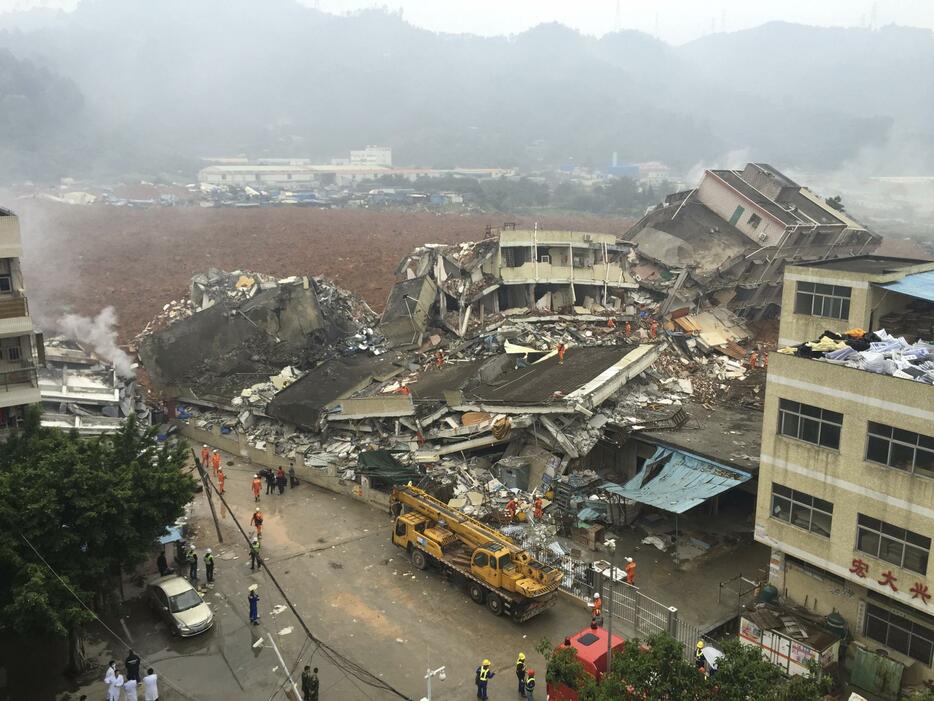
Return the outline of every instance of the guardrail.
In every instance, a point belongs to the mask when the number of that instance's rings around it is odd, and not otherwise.
[[[7,391],[14,387],[25,385],[33,387],[38,387],[37,369],[33,364],[22,368],[0,371],[0,389]]]
[[[29,315],[27,298],[24,295],[19,297],[0,297],[0,319],[25,317]]]

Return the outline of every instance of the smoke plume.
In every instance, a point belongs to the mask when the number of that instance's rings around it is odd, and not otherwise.
[[[94,319],[76,314],[68,314],[58,318],[57,325],[59,333],[72,340],[89,347],[99,356],[113,364],[118,374],[125,378],[131,378],[135,376],[130,356],[117,346],[117,317],[114,307],[108,305]]]

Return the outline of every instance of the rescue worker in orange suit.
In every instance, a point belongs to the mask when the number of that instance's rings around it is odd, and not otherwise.
[[[217,473],[220,468],[221,464],[221,457],[219,452],[216,448],[212,454],[212,466],[215,478],[217,477]]]
[[[226,477],[222,467],[218,471],[217,476],[219,493],[224,495],[225,489],[224,485]]]
[[[260,509],[256,508],[251,518],[250,525],[255,526],[257,537],[261,537],[262,533],[263,515]]]
[[[564,363],[564,359],[567,349],[566,344],[559,342],[556,348],[559,361],[559,365]]]
[[[260,496],[262,487],[262,482],[258,474],[254,474],[254,477],[252,483],[252,489],[256,503],[260,500]]]
[[[626,575],[627,584],[634,585],[635,576],[636,568],[636,564],[632,557],[626,557],[626,564],[624,568]]]
[[[435,355],[435,362],[437,367],[442,367],[445,362],[445,358],[443,350],[438,350]]]
[[[536,497],[533,503],[534,508],[533,510],[534,518],[537,520],[541,519],[543,515],[543,502],[541,497]]]
[[[650,335],[653,340],[657,337],[658,326],[658,322],[656,319],[652,319],[650,323]]]
[[[627,337],[631,336],[632,331],[632,327],[630,321],[626,320],[624,328],[625,332],[625,334]]]
[[[202,468],[207,469],[209,464],[210,454],[210,450],[206,444],[203,444],[201,451],[201,462]]]
[[[616,321],[614,317],[609,317],[607,324],[608,329],[615,329],[616,325]]]
[[[505,507],[505,512],[507,517],[511,520],[515,518],[518,508],[518,504],[515,498],[511,498],[507,503]]]

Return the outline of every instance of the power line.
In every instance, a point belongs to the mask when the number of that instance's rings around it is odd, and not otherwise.
[[[310,640],[315,643],[325,657],[345,675],[350,682],[356,686],[351,676],[366,685],[389,692],[405,701],[414,700],[339,652],[314,635],[261,555],[257,554],[260,564],[296,618]],[[200,460],[192,449],[192,456],[203,478],[203,482],[213,490],[229,513],[234,524],[249,548],[251,544],[249,536],[236,517],[223,495],[208,475]],[[359,691],[369,698],[363,690],[357,687]]]
[[[62,585],[93,617],[102,626],[117,640],[128,649],[132,650],[133,646],[124,640],[99,617],[95,611],[89,607],[73,589],[57,572],[47,561],[38,550],[24,534],[20,533],[20,536],[32,550],[45,566],[58,580]],[[179,687],[170,679],[160,672],[159,676],[160,680],[164,680],[166,684],[185,697],[194,701],[198,699]],[[146,665],[153,664],[158,664],[154,662],[150,662]],[[141,657],[141,662],[145,659]]]

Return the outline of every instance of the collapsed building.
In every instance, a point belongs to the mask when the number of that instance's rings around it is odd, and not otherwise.
[[[635,245],[639,263],[632,270],[640,285],[666,296],[664,311],[702,303],[723,305],[743,317],[754,319],[777,315],[781,300],[784,265],[868,254],[877,248],[882,239],[843,211],[765,163],[748,163],[743,170],[705,170],[698,187],[669,195],[662,204],[650,211],[625,234],[623,239]]]

